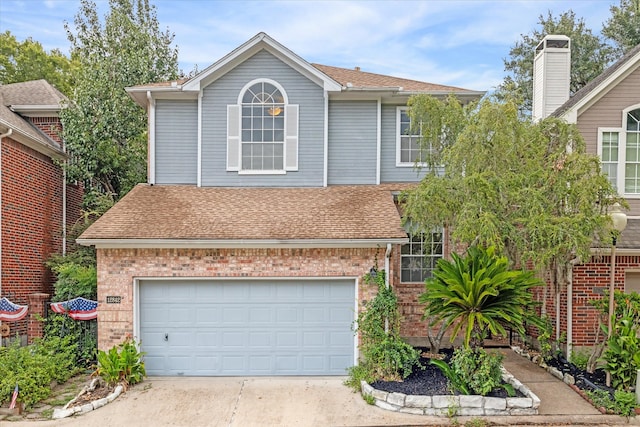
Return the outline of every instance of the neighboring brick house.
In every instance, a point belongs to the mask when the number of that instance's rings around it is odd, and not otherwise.
[[[544,38],[537,48],[535,61],[533,118],[537,120],[552,115],[576,124],[586,143],[588,153],[600,155],[603,169],[619,193],[629,204],[627,227],[617,240],[615,286],[617,290],[628,292],[640,292],[640,45],[635,47],[591,82],[569,98],[570,39],[565,36],[550,35]],[[590,304],[591,300],[602,298],[604,289],[608,291],[611,271],[611,241],[594,249],[590,263],[574,265],[569,285],[560,295],[560,313],[549,313],[560,322],[556,333],[566,333],[568,353],[572,347],[578,348],[593,345],[596,336],[598,313]],[[553,308],[553,302],[549,301],[548,306]]]
[[[411,135],[406,105],[410,95],[421,93],[443,97],[452,93],[464,102],[481,98],[481,92],[369,73],[359,70],[311,64],[262,32],[191,79],[128,88],[129,93],[149,114],[148,183],[137,186],[79,237],[78,243],[97,247],[98,271],[98,348],[107,349],[131,335],[140,339],[149,375],[341,375],[356,362],[357,340],[351,329],[356,313],[377,289],[364,284],[362,278],[374,265],[389,272],[388,278],[400,297],[404,336],[426,336],[426,327],[417,298],[435,263],[447,250],[443,231],[437,229],[425,236],[406,234],[393,195],[425,175],[415,168],[419,135]]]
[[[0,295],[18,304],[30,304],[30,296],[36,294],[52,294],[54,278],[44,263],[53,254],[63,252],[69,243],[66,238],[66,229],[80,217],[82,191],[80,186],[66,184],[61,164],[66,158],[60,135],[61,126],[58,114],[65,97],[45,80],[0,85],[0,134],[1,138],[0,169]],[[11,335],[26,333],[26,322],[17,322],[12,328]]]

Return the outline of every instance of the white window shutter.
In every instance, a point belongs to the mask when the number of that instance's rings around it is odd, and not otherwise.
[[[241,112],[241,105],[227,105],[227,171],[240,171],[240,158],[241,140],[240,136],[241,132],[240,128]]]
[[[285,108],[286,131],[285,148],[285,171],[298,171],[298,140],[299,118],[299,105],[286,105]]]

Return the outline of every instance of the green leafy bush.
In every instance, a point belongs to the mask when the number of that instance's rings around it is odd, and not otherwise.
[[[132,339],[127,339],[126,341],[117,346],[115,346],[106,352],[101,350],[98,351],[98,368],[96,373],[111,386],[121,382],[126,387],[141,382],[146,375],[144,363],[142,360],[143,352],[139,352],[137,345]]]
[[[578,368],[582,370],[586,370],[588,362],[591,356],[590,352],[584,350],[572,352],[570,359],[570,362]]]
[[[385,271],[381,270],[371,274],[364,275],[365,283],[378,285],[378,291],[376,296],[365,304],[363,311],[359,313],[355,327],[355,332],[360,334],[360,347],[362,358],[357,369],[351,369],[348,375],[353,376],[357,375],[368,379],[399,380],[407,377],[416,367],[420,367],[419,361],[420,353],[400,338],[400,317],[397,297],[390,286],[386,287],[385,276]],[[359,390],[359,381],[354,376],[345,382]]]
[[[635,408],[637,407],[635,393],[623,391],[621,390],[615,391],[613,397],[612,397],[610,393],[601,389],[596,390],[589,390],[585,392],[595,407],[604,408],[604,409],[609,412],[624,416],[635,416]]]
[[[637,319],[630,309],[624,311],[621,317],[613,319],[613,332],[607,342],[607,348],[603,356],[605,364],[605,370],[609,372],[611,376],[612,386],[617,390],[630,391],[631,387],[635,386],[637,371],[640,367],[640,341],[637,335],[638,330]]]
[[[38,340],[29,346],[21,347],[18,339],[7,347],[0,347],[0,404],[10,399],[14,389],[17,383],[19,390],[18,400],[28,408],[49,396],[51,392],[51,384],[54,380],[59,383],[63,383],[78,372],[75,355],[76,347],[71,339],[57,337]]]
[[[89,321],[77,321],[63,314],[54,313],[50,313],[45,321],[44,328],[44,334],[47,339],[63,338],[67,338],[72,342],[76,344],[76,351],[75,355],[78,365],[82,367],[88,368],[95,364],[97,348],[97,321],[93,320]]]

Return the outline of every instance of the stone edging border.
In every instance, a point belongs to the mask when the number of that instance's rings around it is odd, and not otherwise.
[[[361,390],[363,397],[370,396],[374,399],[375,406],[391,411],[420,415],[441,416],[519,415],[537,415],[540,403],[540,399],[528,388],[502,367],[502,380],[510,384],[526,397],[519,398],[515,397],[501,398],[476,395],[407,395],[400,393],[382,391],[374,388],[363,380],[361,384]]]
[[[61,409],[55,409],[51,419],[59,419],[71,416],[77,414],[83,414],[99,408],[115,400],[123,391],[123,387],[121,384],[117,385],[112,393],[105,397],[85,404],[81,406],[76,406],[70,407],[80,396],[95,389],[99,380],[98,378],[92,380],[89,386],[83,388],[76,397],[69,402]]]

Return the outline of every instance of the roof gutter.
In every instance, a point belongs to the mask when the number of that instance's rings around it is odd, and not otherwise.
[[[33,149],[36,151],[55,159],[62,160],[66,158],[66,154],[61,150],[63,149],[57,150],[51,146],[49,146],[38,140],[26,133],[17,129],[6,121],[0,120],[0,125],[7,127],[9,129],[15,130],[16,132],[15,136],[12,138],[28,147]]]
[[[402,244],[407,244],[410,239],[404,238],[372,239],[246,239],[233,240],[213,239],[111,239],[89,238],[79,238],[75,241],[82,246],[94,246],[99,249],[158,248],[171,248],[210,249],[214,248],[227,249],[283,248],[375,248],[383,245]]]

